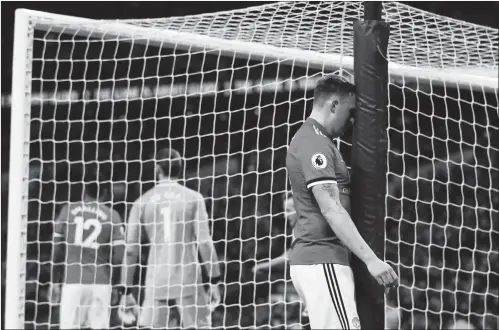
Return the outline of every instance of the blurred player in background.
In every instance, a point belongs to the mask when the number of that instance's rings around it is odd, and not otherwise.
[[[282,255],[273,259],[269,261],[261,262],[254,266],[253,271],[255,273],[270,271],[274,268],[278,268],[285,267],[288,262],[288,256],[291,250],[289,247]],[[284,195],[283,202],[283,207],[285,215],[287,222],[291,228],[294,228],[297,218],[296,210],[294,206],[293,196],[291,190]],[[308,312],[305,306],[303,306],[302,313],[302,327],[307,328],[309,323],[308,316]],[[293,235],[293,241],[294,239],[294,233]]]
[[[121,266],[124,253],[124,233],[122,221],[117,212],[104,205],[109,193],[109,188],[105,182],[98,182],[93,179],[85,178],[84,196],[82,201],[66,204],[61,210],[55,222],[54,235],[54,264],[52,296],[58,296],[60,289],[60,329],[86,328],[95,329],[109,328],[112,287],[112,266]]]
[[[283,254],[269,261],[260,262],[254,266],[253,271],[256,273],[265,271],[269,271],[273,268],[277,268],[284,267],[287,262],[287,256],[290,251],[289,247]],[[285,213],[285,217],[290,227],[293,228],[296,222],[296,211],[294,207],[294,203],[291,191],[284,196],[283,201],[283,208]]]
[[[172,149],[161,149],[156,156],[158,181],[156,186],[147,192],[135,202],[130,213],[127,227],[126,258],[121,277],[123,285],[128,289],[132,284],[140,250],[141,236],[145,235],[151,244],[147,267],[145,298],[142,308],[139,322],[141,327],[166,328],[182,326],[184,328],[211,328],[211,309],[221,302],[219,288],[220,272],[216,253],[209,229],[209,221],[203,197],[199,193],[181,185],[177,180],[182,170],[182,161],[179,153]],[[211,279],[211,283],[208,296],[204,288],[198,256]],[[121,303],[125,310],[130,304],[131,296],[127,291]]]
[[[341,329],[360,328],[355,299],[354,277],[350,265],[350,251],[365,263],[372,276],[382,285],[388,288],[397,282],[398,278],[393,269],[386,263],[378,258],[359,233],[350,216],[350,175],[341,155],[332,140],[342,135],[353,120],[353,112],[355,108],[355,86],[342,77],[332,74],[322,78],[315,87],[312,113],[294,136],[288,149],[286,165],[292,188],[297,217],[294,233],[295,237],[289,257],[291,278],[295,287],[308,309],[311,329]]]

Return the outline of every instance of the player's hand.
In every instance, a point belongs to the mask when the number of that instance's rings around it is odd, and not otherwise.
[[[257,263],[252,269],[252,272],[256,274],[257,273],[267,270],[268,272],[269,267],[269,263],[267,262]]]
[[[209,290],[210,298],[210,303],[211,309],[212,311],[216,309],[216,306],[217,308],[221,301],[220,283],[215,283],[217,284],[210,284]]]
[[[398,284],[398,276],[390,265],[383,261],[378,258],[366,264],[371,275],[376,279],[379,284],[384,286],[388,291],[392,287],[396,287]]]
[[[48,292],[48,301],[52,304],[58,304],[60,301],[61,297],[61,293],[62,285],[59,283],[52,283],[49,285]]]
[[[120,301],[121,296],[120,292],[117,288],[113,288],[111,296],[111,305],[114,306],[118,306],[118,305]]]
[[[131,325],[137,322],[139,311],[139,307],[133,295],[130,294],[126,295],[122,295],[120,299],[120,303],[118,311],[118,316],[124,325]]]

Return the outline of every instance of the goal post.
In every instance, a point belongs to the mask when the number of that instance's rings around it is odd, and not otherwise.
[[[24,327],[24,315],[26,244],[26,232],[28,189],[29,143],[30,136],[29,134],[31,78],[31,65],[33,28],[30,24],[28,15],[22,11],[16,12],[14,32],[12,91],[9,172],[9,185],[7,265],[5,303],[5,328],[10,329],[19,329]]]
[[[384,204],[386,193],[387,179],[386,175],[379,175],[387,172],[388,82],[388,67],[387,54],[390,35],[390,29],[388,24],[382,20],[382,2],[366,1],[364,5],[364,20],[354,22],[354,72],[356,88],[356,105],[355,122],[353,126],[351,160],[351,216],[360,234],[378,257],[383,259],[385,254],[385,220],[386,212]],[[371,275],[365,264],[358,257],[352,256],[351,265],[355,280],[357,310],[361,326],[365,325],[377,329],[386,329],[385,320],[385,297],[384,290]]]
[[[226,328],[253,328],[261,325],[258,316],[280,315],[264,297],[254,294],[263,290],[285,304],[281,325],[296,325],[296,295],[292,296],[289,281],[272,275],[255,275],[250,271],[253,264],[285,251],[286,222],[280,200],[288,188],[282,161],[284,149],[310,109],[314,84],[321,75],[338,69],[353,73],[353,22],[361,18],[361,3],[339,2],[282,2],[234,11],[182,17],[139,20],[96,20],[25,10],[16,11],[11,104],[12,117],[9,186],[6,328],[23,328],[41,325],[42,308],[53,307],[37,295],[26,299],[26,284],[41,290],[45,284],[26,270],[26,262],[37,263],[37,273],[47,262],[37,249],[34,257],[25,252],[48,241],[40,232],[30,233],[28,226],[39,229],[57,216],[58,206],[73,191],[70,182],[82,183],[78,170],[93,162],[110,171],[116,194],[125,194],[116,206],[124,216],[135,195],[152,184],[153,172],[146,158],[168,140],[185,156],[189,183],[205,196],[219,253],[224,256],[224,282],[228,283],[224,311],[217,310]],[[401,277],[401,287],[387,298],[399,308],[402,327],[445,327],[450,320],[464,319],[482,328],[489,324],[498,305],[497,281],[499,272],[493,261],[497,259],[497,209],[492,206],[499,188],[495,182],[498,171],[497,156],[498,104],[497,30],[439,16],[393,2],[384,2],[384,20],[390,24],[391,34],[387,55],[389,79],[388,136],[385,258],[395,265]],[[350,159],[351,139],[336,141],[346,160]],[[57,186],[54,193],[31,192],[32,184]],[[47,177],[29,175],[31,160],[36,160]],[[36,315],[27,326],[24,307],[28,300]],[[43,222],[40,216],[42,205],[51,209]],[[253,296],[243,289],[253,285]],[[480,238],[475,244],[469,242],[471,236]],[[35,217],[27,214],[37,208]]]

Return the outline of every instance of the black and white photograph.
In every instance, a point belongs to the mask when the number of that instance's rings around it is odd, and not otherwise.
[[[2,271],[1,328],[11,329],[499,329],[499,1],[143,1],[1,1],[1,241]]]

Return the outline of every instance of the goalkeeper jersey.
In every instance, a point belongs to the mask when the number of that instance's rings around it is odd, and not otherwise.
[[[293,230],[295,237],[289,257],[290,265],[304,265],[329,263],[349,265],[349,251],[337,237],[322,214],[311,190],[313,186],[319,184],[337,182],[342,203],[347,210],[349,209],[350,177],[347,167],[332,140],[321,125],[313,119],[309,118],[296,133],[289,146],[286,161],[286,165],[292,189],[295,206],[298,218]]]
[[[140,244],[141,235],[147,236],[150,246],[147,269],[146,286],[146,294],[153,294],[156,300],[171,299],[194,294],[201,281],[201,273],[198,261],[198,242],[211,240],[208,215],[202,195],[177,183],[168,181],[160,183],[146,193],[134,203],[129,216],[127,231],[127,244]]]
[[[54,235],[60,237],[66,244],[66,272],[64,282],[68,284],[111,284],[112,244],[122,244],[124,240],[124,232],[121,218],[117,212],[93,199],[88,198],[82,202],[73,203],[63,206],[55,222]]]

